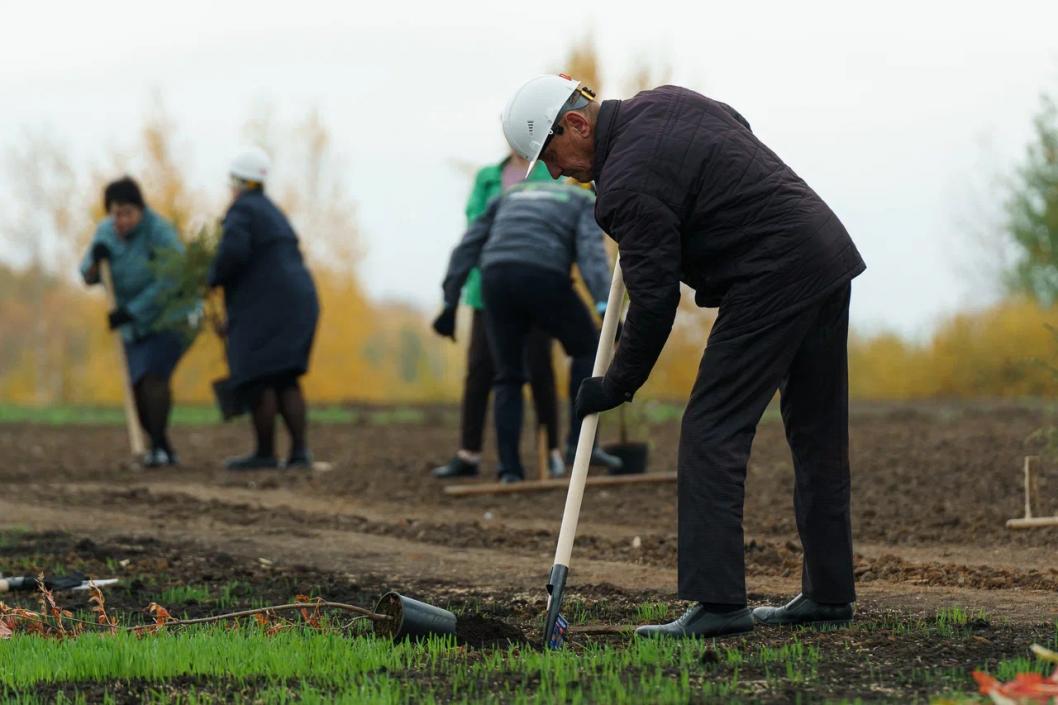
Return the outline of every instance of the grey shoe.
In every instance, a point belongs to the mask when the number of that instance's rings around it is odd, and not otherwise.
[[[561,478],[565,476],[567,469],[559,451],[556,450],[548,454],[548,473],[550,478],[555,479]]]
[[[829,624],[846,625],[853,619],[853,607],[851,603],[839,604],[821,604],[800,594],[783,607],[759,607],[753,610],[752,616],[755,623],[771,626],[784,625],[815,624]]]
[[[744,608],[728,613],[710,612],[697,603],[675,621],[667,624],[657,625],[645,625],[636,629],[635,634],[640,637],[691,638],[708,638],[750,632],[754,626],[753,618],[749,609]]]
[[[620,458],[605,451],[600,446],[595,446],[592,450],[589,462],[589,466],[594,467],[603,467],[613,471],[618,471],[623,468],[623,462]],[[573,466],[576,450],[575,446],[567,447],[566,458],[567,465]]]
[[[513,484],[522,482],[525,480],[522,476],[515,473],[504,472],[499,475],[499,480],[500,484]]]
[[[171,456],[168,452],[161,448],[153,448],[144,455],[143,466],[146,468],[152,469],[170,465],[176,465],[177,463],[175,456]]]

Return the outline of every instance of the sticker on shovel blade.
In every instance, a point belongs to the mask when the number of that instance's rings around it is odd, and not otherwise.
[[[569,623],[560,613],[557,618],[548,643],[549,649],[560,649],[565,636],[569,628]]]

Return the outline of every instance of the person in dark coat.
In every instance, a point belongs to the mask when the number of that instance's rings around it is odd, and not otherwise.
[[[479,473],[489,399],[491,395],[495,369],[487,340],[480,270],[471,271],[464,286],[462,300],[472,311],[460,420],[461,446],[448,463],[433,470],[433,476],[441,479],[474,476]],[[540,329],[534,329],[528,340],[526,350],[526,365],[538,424],[546,430],[549,452],[547,462],[550,475],[557,478],[565,473],[565,465],[559,446],[558,400],[552,362],[552,339]],[[489,204],[507,188],[522,181],[552,181],[542,163],[532,174],[526,175],[527,162],[516,155],[510,154],[500,162],[481,168],[476,174],[473,188],[465,207],[468,226],[485,212]],[[444,308],[432,325],[438,334],[455,340],[457,301]]]
[[[747,120],[731,107],[684,88],[666,85],[625,100],[595,101],[593,93],[568,77],[544,76],[524,85],[505,111],[505,133],[513,148],[531,159],[541,158],[552,173],[596,182],[596,220],[617,243],[630,303],[619,347],[606,376],[586,379],[576,397],[578,415],[600,413],[630,400],[649,375],[670,332],[679,301],[681,281],[694,288],[699,306],[719,308],[683,420],[678,462],[679,597],[697,603],[674,623],[640,627],[642,636],[713,636],[750,630],[754,625],[849,621],[854,597],[849,500],[847,336],[851,280],[866,268],[846,229],[825,202],[788,166],[754,135]],[[784,607],[747,610],[742,519],[746,468],[757,423],[777,390],[795,469],[794,509],[804,552],[801,594]]]
[[[307,408],[298,378],[306,373],[319,313],[319,306],[315,286],[300,251],[297,236],[285,216],[264,192],[270,163],[265,152],[255,147],[236,158],[231,169],[233,200],[223,222],[223,235],[209,273],[209,285],[223,287],[226,306],[227,354],[231,384],[250,409],[257,448],[251,455],[226,460],[228,470],[273,469],[279,465],[274,446],[275,414],[281,415],[292,439],[286,467],[310,467],[312,461],[306,440]]]
[[[459,245],[453,250],[442,286],[446,307],[455,305],[470,271],[480,266],[483,286],[487,339],[496,367],[493,389],[500,483],[517,483],[525,477],[519,453],[523,409],[522,388],[525,382],[525,349],[532,330],[538,328],[559,341],[570,358],[570,403],[578,386],[591,372],[598,343],[598,331],[587,307],[573,288],[569,272],[576,262],[600,314],[605,310],[611,278],[602,234],[591,215],[595,197],[591,192],[569,184],[546,182],[524,182],[510,187],[469,227]],[[567,444],[574,444],[579,434],[580,421],[571,409]]]
[[[171,376],[190,343],[190,323],[199,312],[196,305],[186,306],[174,303],[176,283],[158,272],[153,265],[165,254],[183,253],[184,247],[172,225],[146,205],[137,181],[125,177],[106,185],[103,202],[108,216],[99,224],[79,269],[85,282],[90,285],[100,283],[100,261],[109,261],[117,307],[107,315],[109,328],[120,331],[123,340],[138,420],[152,443],[143,461],[145,467],[152,468],[179,464],[166,430],[172,406]]]

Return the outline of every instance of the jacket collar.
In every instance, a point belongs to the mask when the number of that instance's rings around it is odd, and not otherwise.
[[[138,237],[144,232],[151,228],[151,222],[155,216],[149,207],[144,206],[140,221],[124,238],[117,236],[116,228],[114,232],[118,241],[130,242]]]
[[[596,123],[593,165],[592,163],[593,180],[598,182],[600,176],[611,147],[613,132],[621,101],[617,100],[608,100],[601,103]]]

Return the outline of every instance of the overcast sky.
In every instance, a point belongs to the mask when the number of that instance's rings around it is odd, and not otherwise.
[[[802,2],[499,3],[199,2],[0,2],[0,148],[15,145],[27,127],[44,128],[68,145],[73,164],[99,163],[114,147],[128,147],[158,93],[179,127],[179,143],[195,186],[222,194],[227,164],[256,105],[271,104],[281,119],[297,120],[316,107],[333,134],[357,206],[364,249],[363,278],[371,293],[435,309],[448,251],[461,234],[469,178],[453,164],[458,160],[484,164],[504,156],[498,114],[512,89],[534,74],[561,68],[572,44],[591,33],[603,62],[603,98],[620,98],[634,65],[670,66],[671,80],[732,104],[748,118],[756,133],[816,189],[844,221],[869,265],[854,287],[853,323],[865,331],[885,327],[920,336],[945,314],[994,295],[980,234],[1001,197],[987,186],[1021,157],[1042,90],[1058,93],[1058,3],[1054,0],[890,2]],[[0,198],[11,189],[0,173]]]

